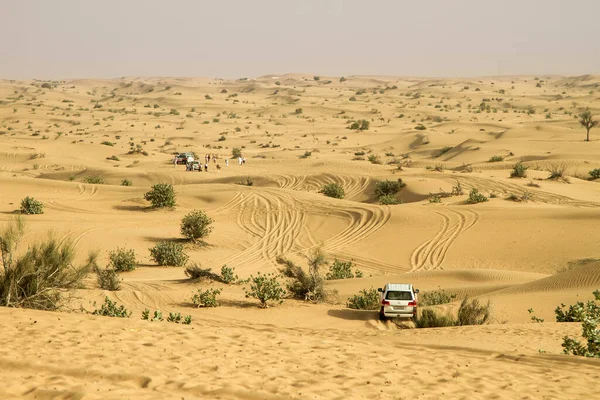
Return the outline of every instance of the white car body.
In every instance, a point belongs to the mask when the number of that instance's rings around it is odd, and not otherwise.
[[[416,318],[417,312],[418,289],[414,289],[411,284],[396,284],[388,283],[383,288],[379,288],[381,304],[380,311],[380,319],[384,320],[388,318],[393,318],[397,317],[402,318]]]

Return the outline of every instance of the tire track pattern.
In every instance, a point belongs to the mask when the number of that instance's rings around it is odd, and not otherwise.
[[[439,232],[432,238],[428,240],[415,249],[411,256],[411,271],[430,270],[435,270],[442,269],[442,264],[450,248],[457,238],[477,223],[480,217],[476,211],[464,209],[457,209],[446,208],[434,212],[442,218],[442,226]]]
[[[241,252],[226,259],[224,263],[236,265],[242,264],[273,263],[275,258],[280,255],[301,254],[321,244],[326,252],[333,255],[340,254],[346,248],[370,236],[386,225],[391,215],[389,208],[358,203],[346,202],[345,208],[341,209],[328,201],[300,199],[285,190],[260,188],[261,190],[249,190],[241,193],[224,206],[218,209],[218,214],[231,214],[241,229],[250,235],[259,238],[256,242]],[[309,215],[320,215],[347,220],[347,226],[338,233],[318,244],[307,222]],[[356,265],[376,270],[399,271],[397,266],[385,264],[366,258],[356,259]],[[305,245],[300,244],[302,238]],[[307,241],[311,246],[306,247]]]

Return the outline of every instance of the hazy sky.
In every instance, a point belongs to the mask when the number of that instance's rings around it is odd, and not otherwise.
[[[49,79],[136,76],[193,76],[233,78],[295,72],[328,75],[378,74],[424,76],[464,76],[510,74],[575,74],[600,73],[600,0],[475,0],[331,0],[327,1],[247,0],[164,0],[0,0],[0,79]]]

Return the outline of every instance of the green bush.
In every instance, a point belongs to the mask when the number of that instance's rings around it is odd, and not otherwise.
[[[352,261],[348,261],[344,262],[334,258],[333,264],[329,266],[329,271],[326,275],[324,279],[329,280],[348,279],[355,278],[355,273],[352,272],[353,267],[355,266]],[[356,277],[361,277],[362,275],[361,271],[356,270]]]
[[[484,195],[479,193],[478,189],[474,188],[470,191],[467,201],[467,203],[472,204],[474,204],[488,201],[488,198]]]
[[[44,212],[43,210],[44,206],[40,201],[36,200],[32,197],[27,196],[21,201],[20,212],[24,214],[43,214]]]
[[[191,324],[192,318],[190,315],[184,317],[178,312],[176,313],[169,313],[169,317],[167,318],[167,322],[171,322],[179,324]]]
[[[349,298],[347,303],[347,307],[352,309],[367,310],[379,310],[381,306],[380,299],[380,295],[376,289],[370,288],[372,289],[363,289],[357,294]]]
[[[431,309],[424,309],[421,313],[416,320],[415,323],[416,328],[425,328],[444,327],[455,326],[456,322],[454,318],[450,315],[445,315],[439,314],[435,311]]]
[[[500,162],[504,161],[504,157],[503,156],[493,155],[489,160],[489,162]]]
[[[590,171],[589,170],[589,174],[592,180],[596,179],[600,179],[600,168],[597,168]]]
[[[160,183],[152,186],[151,190],[144,194],[144,198],[152,203],[152,207],[156,208],[169,207],[174,207],[176,204],[176,198],[174,190],[172,184]]]
[[[379,196],[379,200],[380,204],[385,205],[395,205],[400,204],[403,202],[400,200],[392,195],[384,195],[380,197]]]
[[[92,313],[94,315],[107,316],[112,317],[129,318],[131,314],[123,305],[118,306],[116,302],[111,301],[109,297],[106,297],[104,302],[99,309],[94,310]]]
[[[367,157],[368,161],[373,164],[381,164],[381,161],[378,155],[372,154]]]
[[[102,176],[98,175],[91,175],[83,178],[83,182],[85,183],[92,184],[104,184],[104,179]]]
[[[117,248],[117,249],[109,252],[109,268],[112,268],[119,272],[127,271],[131,271],[135,269],[137,264],[135,253],[133,249],[126,250],[125,248]]]
[[[204,211],[198,210],[194,210],[183,217],[181,221],[180,230],[183,236],[195,242],[200,239],[206,238],[212,231],[212,223],[214,222]]]
[[[221,294],[221,289],[205,289],[207,290],[198,289],[196,293],[194,293],[191,299],[192,303],[198,308],[205,307],[217,307],[218,303],[216,297]]]
[[[450,303],[456,298],[456,294],[452,294],[445,291],[441,289],[437,290],[420,293],[419,295],[419,305],[426,306],[430,306]]]
[[[588,303],[578,302],[573,305],[571,305],[565,310],[566,305],[562,304],[555,309],[556,322],[584,322],[584,318],[592,318],[600,321],[600,306],[596,303],[592,301],[586,302]]]
[[[132,181],[128,179],[123,179],[121,182],[121,186],[132,186]]]
[[[278,281],[276,276],[273,274],[262,274],[258,271],[257,276],[250,276],[250,287],[245,289],[246,298],[254,298],[258,299],[262,308],[267,308],[270,301],[275,301],[281,304],[286,293]]]
[[[522,161],[518,161],[513,167],[513,170],[511,171],[510,176],[512,178],[523,178],[527,177],[527,173],[528,167],[524,165]]]
[[[221,274],[220,276],[223,283],[229,284],[237,282],[239,278],[235,273],[235,269],[230,267],[227,267],[227,265],[223,265],[221,268]]]
[[[374,194],[376,198],[380,198],[383,196],[388,196],[397,194],[400,190],[407,185],[399,178],[397,181],[389,180],[380,181],[375,184]]]
[[[102,290],[116,291],[120,290],[122,280],[120,279],[118,271],[113,268],[102,269],[97,267],[93,270],[95,271],[98,285]]]
[[[61,307],[64,294],[69,291],[83,287],[83,281],[87,275],[97,264],[97,254],[90,253],[84,265],[78,266],[74,265],[76,254],[74,243],[68,240],[60,242],[52,238],[28,247],[26,251],[19,251],[19,243],[25,232],[25,225],[23,219],[19,216],[0,231],[0,297],[0,306],[8,307],[31,308],[45,310],[55,310]]]
[[[587,340],[587,344],[583,344],[576,339],[564,336],[562,345],[564,354],[574,355],[587,357],[600,358],[600,329],[598,326],[600,322],[600,307],[597,302],[600,301],[600,290],[593,291],[595,301],[588,301],[587,304],[579,303],[574,306],[573,315],[582,322],[582,337]],[[559,317],[557,312],[557,322]]]
[[[242,153],[241,149],[237,147],[232,149],[232,156],[233,158],[237,158],[242,157]]]
[[[416,126],[415,127],[414,129],[422,131],[428,129],[422,124],[420,124]]]
[[[368,130],[370,126],[370,121],[364,119],[362,120],[352,122],[348,129],[352,130],[363,131]]]
[[[326,184],[320,189],[319,193],[323,193],[325,196],[333,198],[342,199],[345,197],[345,193],[344,189],[341,185],[334,183],[328,183],[330,184]]]
[[[185,266],[189,258],[187,254],[184,251],[183,245],[178,243],[172,242],[164,241],[159,243],[154,247],[149,249],[151,257],[158,265],[165,266]]]
[[[152,322],[155,321],[163,321],[162,311],[158,310],[154,311],[153,316],[154,317],[150,318],[150,312],[147,308],[142,312],[142,316],[141,319],[144,320],[148,320]]]
[[[321,267],[326,264],[325,254],[319,249],[314,249],[307,258],[309,269],[308,273],[291,261],[279,256],[276,261],[284,267],[279,271],[286,277],[291,278],[287,285],[287,290],[291,293],[294,298],[301,299],[306,301],[319,302],[326,300],[328,294],[324,287],[324,279],[321,272]]]
[[[469,301],[466,297],[461,303],[458,312],[457,319],[450,314],[440,315],[435,310],[429,309],[423,310],[415,322],[417,328],[446,327],[450,326],[481,325],[489,321],[491,313],[491,304],[489,301],[483,305],[476,299]]]

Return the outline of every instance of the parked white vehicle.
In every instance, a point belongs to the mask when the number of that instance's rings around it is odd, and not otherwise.
[[[379,288],[381,303],[380,313],[379,314],[380,320],[397,317],[402,318],[416,318],[417,312],[417,303],[419,290],[413,288],[412,284],[396,284],[388,283],[383,288]]]

